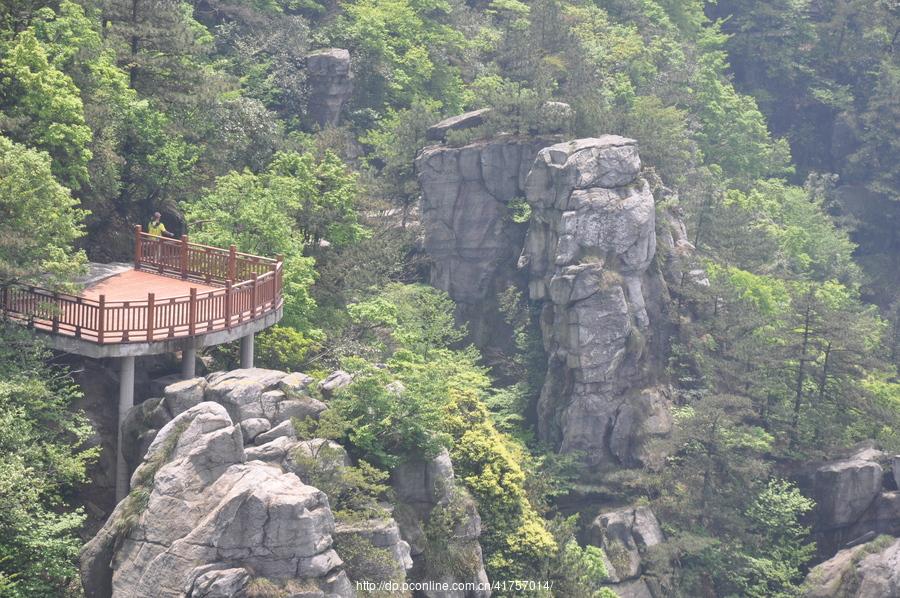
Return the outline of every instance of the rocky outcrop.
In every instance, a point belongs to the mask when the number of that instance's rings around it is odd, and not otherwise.
[[[488,589],[488,579],[484,568],[479,540],[481,533],[481,521],[474,502],[465,490],[456,484],[452,462],[445,451],[431,460],[411,460],[400,465],[392,472],[391,483],[398,501],[394,514],[403,537],[408,540],[413,564],[408,577],[414,581],[433,581],[449,584],[468,583]],[[432,587],[421,592],[428,598],[488,598],[491,594],[490,589],[442,591]]]
[[[353,589],[340,567],[343,563],[332,547],[334,524],[327,497],[317,489],[302,483],[298,477],[259,461],[246,462],[241,432],[222,405],[205,401],[178,415],[161,429],[149,447],[145,459],[132,477],[132,493],[119,504],[99,534],[86,545],[82,557],[82,581],[87,595],[141,597],[222,595],[226,590],[239,597],[254,578],[274,584],[303,580],[331,595],[350,596]]]
[[[306,56],[307,76],[309,86],[308,113],[311,119],[321,128],[338,125],[342,108],[352,92],[352,76],[350,53],[345,49],[331,48],[316,51]]]
[[[641,556],[647,549],[663,542],[664,537],[658,522],[651,509],[645,506],[626,508],[601,514],[595,518],[589,529],[589,539],[590,543],[603,549],[609,561],[607,567],[610,581],[617,583],[639,577],[642,573]]]
[[[523,287],[525,282],[515,265],[523,243],[527,224],[513,221],[511,203],[523,200],[525,180],[538,151],[553,141],[549,140],[505,137],[471,144],[461,147],[433,146],[425,148],[415,162],[422,193],[421,218],[425,232],[424,247],[431,261],[430,280],[432,285],[447,292],[457,304],[460,318],[468,324],[472,340],[490,353],[490,346],[511,342],[511,333],[498,309],[498,295],[511,286]],[[469,114],[463,122],[482,116]],[[446,127],[459,126],[450,122]]]
[[[458,316],[468,324],[471,339],[489,357],[510,350],[513,334],[501,311],[498,297],[509,289],[528,292],[531,299],[543,303],[540,326],[549,367],[537,409],[540,439],[566,452],[580,451],[588,465],[602,467],[656,465],[662,455],[652,454],[650,439],[670,433],[669,393],[662,376],[668,348],[670,299],[667,284],[682,284],[692,248],[675,208],[666,211],[662,259],[657,261],[656,208],[650,185],[642,176],[636,141],[615,136],[553,144],[553,139],[500,137],[459,147],[435,146],[424,148],[415,162],[422,191],[422,221],[425,232],[424,248],[431,259],[431,283],[449,294],[458,305]],[[435,125],[433,139],[455,128],[477,126],[485,114],[468,113]],[[511,205],[526,215],[530,207],[530,221],[512,217]]]
[[[895,598],[900,596],[900,539],[883,536],[871,542],[840,551],[834,557],[812,569],[806,579],[802,595],[806,598],[831,598],[839,596],[849,598]]]
[[[450,131],[470,129],[484,124],[485,116],[490,112],[490,108],[483,108],[447,118],[429,127],[426,132],[426,139],[432,141],[443,141]]]
[[[891,459],[881,451],[871,447],[865,447],[855,451],[846,458],[830,461],[816,465],[811,472],[800,478],[801,486],[816,502],[812,523],[812,530],[817,543],[819,554],[825,557],[832,555],[839,549],[865,541],[881,534],[900,535],[900,494],[891,475],[885,475],[885,469],[891,465]]]
[[[257,595],[264,590],[272,595],[354,596],[348,571],[365,572],[376,566],[378,575],[390,573],[389,579],[402,582],[411,563],[410,548],[391,516],[336,525],[327,495],[306,482],[352,464],[341,445],[324,439],[298,439],[292,422],[317,417],[328,406],[320,400],[309,376],[254,368],[219,373],[166,386],[163,397],[148,400],[129,411],[124,433],[131,450],[128,458],[136,464],[129,496],[119,504],[98,534],[86,546],[81,557],[84,589],[90,598],[156,596],[213,597]],[[340,545],[347,549],[351,562],[338,552]],[[344,375],[328,377],[346,382]]]
[[[544,302],[540,325],[548,358],[548,372],[538,406],[538,423],[541,438],[565,451],[581,451],[590,465],[605,466],[650,464],[654,459],[647,449],[650,438],[669,433],[671,426],[666,388],[658,383],[666,348],[668,289],[654,260],[656,253],[656,227],[654,199],[646,180],[640,177],[641,165],[635,141],[613,135],[552,145],[540,151],[525,183],[525,194],[533,212],[520,265],[528,270],[530,298]]]

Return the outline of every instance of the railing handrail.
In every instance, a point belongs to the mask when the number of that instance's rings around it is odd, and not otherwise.
[[[108,301],[102,294],[98,300],[23,283],[5,285],[0,302],[0,309],[14,318],[54,333],[66,334],[104,344],[162,340],[202,334],[215,330],[229,329],[267,314],[283,306],[282,283],[283,260],[280,256],[274,259],[238,252],[232,247],[227,250],[188,242],[187,236],[177,240],[147,235],[138,225],[135,229],[135,269],[178,275],[187,281],[222,282],[224,286],[200,293],[194,286],[185,294],[158,300],[149,292],[146,299]],[[143,250],[149,248],[148,242],[160,247],[179,248],[176,253],[146,255]],[[218,262],[192,259],[191,251],[202,256],[215,255]],[[243,278],[235,282],[231,275]]]
[[[174,245],[181,245],[181,240],[159,236],[151,235],[140,230],[138,233],[142,239]],[[238,251],[234,255],[256,262],[274,264],[278,262],[277,258],[271,258]],[[229,250],[203,244],[189,242],[188,245],[192,248],[197,248],[225,255],[229,255]]]

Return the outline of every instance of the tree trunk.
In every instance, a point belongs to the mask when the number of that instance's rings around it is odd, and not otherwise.
[[[804,319],[804,323],[803,336],[798,366],[793,411],[793,416],[791,428],[791,447],[797,443],[800,413],[802,407],[803,391],[803,386],[805,379],[805,366],[807,359],[807,354],[809,339],[809,330],[810,324],[811,306],[807,303]]]

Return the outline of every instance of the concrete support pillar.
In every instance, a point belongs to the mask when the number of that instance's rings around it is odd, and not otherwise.
[[[129,472],[124,456],[124,446],[122,429],[125,418],[129,410],[134,406],[135,356],[127,356],[120,359],[120,380],[118,414],[118,435],[116,469],[116,498],[117,502],[125,498],[129,491]]]
[[[241,338],[240,347],[240,362],[241,368],[250,368],[254,367],[254,334],[251,333]]]
[[[181,373],[183,379],[190,379],[195,377],[196,350],[191,339],[186,342],[182,350]]]

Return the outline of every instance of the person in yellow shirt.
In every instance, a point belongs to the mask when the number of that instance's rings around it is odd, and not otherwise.
[[[161,215],[159,212],[155,212],[148,226],[148,233],[152,236],[160,236],[173,237],[174,235],[166,230],[165,226],[161,220]]]

